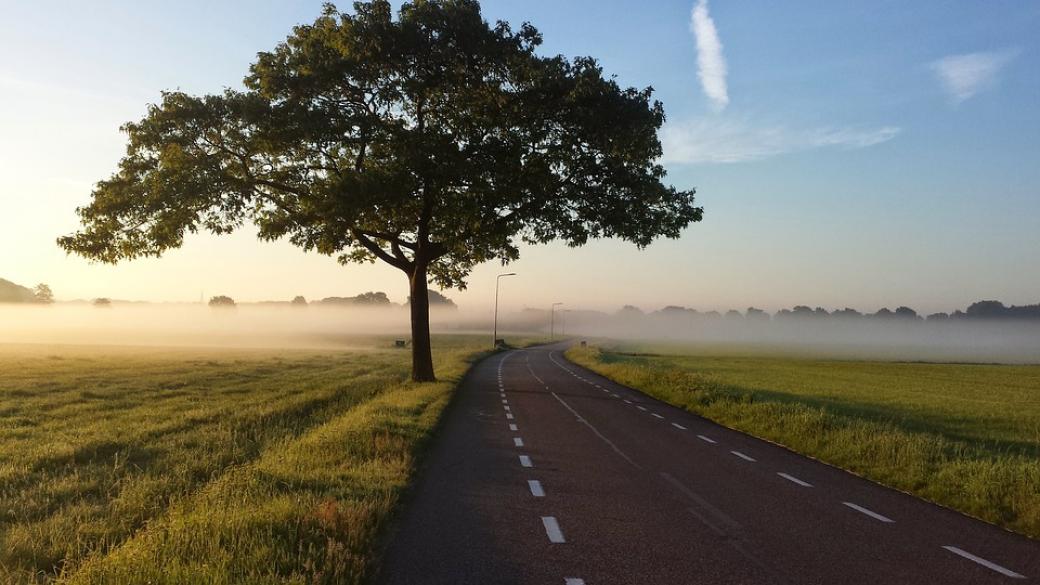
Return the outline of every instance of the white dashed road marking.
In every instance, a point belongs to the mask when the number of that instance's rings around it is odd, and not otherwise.
[[[992,570],[1008,577],[1024,580],[1025,576],[987,560],[967,552],[957,547],[951,546],[943,546],[943,548],[957,555],[972,561]]]
[[[637,408],[642,411],[647,411],[647,408],[643,406],[639,405],[637,405]]]
[[[507,412],[506,414],[506,418],[510,420],[513,420],[514,418],[513,414]]]
[[[865,508],[851,502],[843,502],[844,505],[850,508],[882,522],[889,523],[893,523],[894,520]]]
[[[804,481],[786,473],[781,472],[777,472],[777,475],[781,477],[798,485],[805,487],[814,487],[809,483]]]
[[[512,423],[508,425],[511,431],[517,431],[518,429],[517,425]]]
[[[522,467],[528,468],[533,467],[532,461],[529,456],[525,455],[520,455],[519,460]]]
[[[565,578],[565,585],[585,585],[584,579],[578,578]]]
[[[514,440],[514,445],[517,447],[523,447],[524,443],[521,437],[514,437],[513,442]]]
[[[545,493],[541,484],[539,480],[528,480],[529,489],[534,497],[544,497]]]
[[[655,418],[661,419],[665,418],[663,416],[657,413],[651,413]]]
[[[510,406],[506,405],[503,406],[503,407],[507,412],[511,411],[511,410]]]
[[[702,440],[711,444],[716,444],[717,442],[715,440],[703,435],[697,435],[698,438]]]
[[[756,462],[756,459],[745,454],[741,452],[737,451],[733,450],[735,451],[731,451],[732,454],[740,458],[750,462]]]
[[[672,425],[674,427],[681,430],[687,430],[687,428],[682,425],[673,422]]]
[[[548,516],[546,517],[542,517],[542,521],[549,539],[553,543],[562,543],[566,542],[558,523],[555,517]]]

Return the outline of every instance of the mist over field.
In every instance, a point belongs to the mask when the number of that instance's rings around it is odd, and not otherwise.
[[[630,310],[613,313],[557,310],[554,320],[545,309],[499,311],[499,336],[549,337],[551,325],[556,339],[564,336],[622,341],[640,351],[668,353],[670,344],[685,352],[692,344],[704,351],[783,354],[849,359],[856,358],[907,361],[952,361],[997,363],[1040,363],[1040,323],[1033,321],[972,319],[935,321],[912,319],[779,317],[738,315],[714,316],[701,313],[659,311],[646,314]],[[323,305],[315,303],[300,308],[286,304],[240,304],[232,308],[215,308],[200,304],[116,303],[107,307],[76,303],[0,305],[0,343],[66,344],[268,348],[356,348],[364,335],[409,339],[408,307],[395,306],[374,308]],[[468,309],[431,310],[431,327],[435,333],[488,334],[490,344],[491,312]]]

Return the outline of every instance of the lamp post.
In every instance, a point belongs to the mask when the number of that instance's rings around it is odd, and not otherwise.
[[[561,316],[561,336],[565,338],[566,336],[566,313],[571,312],[571,310],[563,310]]]
[[[511,273],[507,273],[499,274],[496,279],[495,307],[494,312],[493,341],[493,349],[497,349],[497,315],[498,309],[499,287],[500,279],[505,276],[516,276],[515,272]]]
[[[550,337],[550,341],[554,340],[554,328],[555,308],[559,305],[565,304],[561,302],[557,302],[552,304],[551,309],[551,314]]]

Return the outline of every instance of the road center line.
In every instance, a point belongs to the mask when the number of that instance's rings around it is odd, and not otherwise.
[[[566,542],[558,523],[555,517],[548,516],[542,518],[543,525],[545,529],[550,542],[555,543],[562,543]]]
[[[841,502],[846,506],[850,508],[882,522],[889,523],[894,523],[894,520],[865,508],[851,502]]]
[[[676,423],[673,422],[672,425],[674,427],[681,430],[687,430],[687,428],[680,424]]]
[[[529,456],[525,455],[520,455],[519,460],[523,468],[524,467],[529,468],[533,467],[533,464]]]
[[[578,578],[565,578],[565,585],[586,585],[584,579]]]
[[[543,488],[539,480],[528,480],[529,488],[533,497],[544,497],[545,493]]]
[[[524,443],[521,437],[514,437],[513,439],[515,447],[523,447]]]
[[[636,407],[642,411],[647,411],[647,408],[643,406],[639,405]]]
[[[517,425],[512,423],[508,425],[511,431],[518,431]]]
[[[655,418],[661,419],[665,418],[663,416],[657,413],[651,413]]]
[[[708,437],[704,435],[698,434],[697,437],[703,441],[707,442],[711,444],[717,444],[717,441]]]
[[[506,414],[506,418],[509,420],[513,420],[514,418],[513,414],[507,412]]]
[[[977,563],[985,567],[1008,577],[1024,580],[1025,576],[987,560],[967,552],[957,547],[951,546],[941,547],[957,555]]]
[[[793,476],[786,473],[781,472],[777,472],[777,475],[781,477],[798,485],[805,487],[813,487],[811,484]]]
[[[637,464],[601,433],[592,425],[554,392],[551,394],[572,413],[576,417],[577,421],[587,426],[595,435],[612,448],[612,450],[636,468],[642,468]]]
[[[507,412],[511,411],[511,410],[510,406],[506,405],[503,406],[503,407]]]
[[[632,402],[630,400],[626,399],[624,399],[624,402],[627,404],[632,404]]]
[[[744,460],[751,462],[756,462],[756,459],[736,450],[731,451],[731,453],[736,456]]]

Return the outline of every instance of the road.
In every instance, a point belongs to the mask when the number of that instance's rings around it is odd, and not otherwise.
[[[878,485],[773,444],[721,426],[614,383],[563,359],[562,344],[500,353],[478,364],[464,380],[437,436],[385,556],[379,582],[386,584],[711,584],[834,583],[853,584],[1006,583],[1040,579],[1040,543]]]

